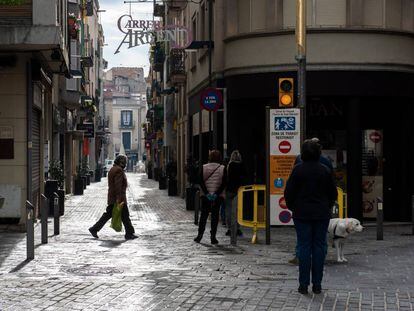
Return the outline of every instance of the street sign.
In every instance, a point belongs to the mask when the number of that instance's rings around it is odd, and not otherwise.
[[[280,141],[279,147],[279,151],[284,154],[285,154],[289,153],[292,147],[290,143],[287,141],[282,141],[281,143]]]
[[[216,111],[222,106],[223,102],[223,97],[220,91],[214,88],[206,88],[201,94],[200,102],[201,106],[201,108],[206,110],[209,111]]]
[[[291,109],[272,109],[270,112],[270,155],[292,155],[296,156],[300,154],[300,139],[301,135],[300,120],[300,109],[293,108]]]
[[[293,224],[291,211],[287,209],[284,193],[287,181],[290,175],[297,157],[300,153],[300,142],[301,130],[300,109],[273,109],[269,111],[269,125],[268,144],[269,148],[268,169],[269,182],[268,186],[270,206],[270,225],[291,225]]]
[[[84,137],[87,138],[93,138],[94,136],[94,124],[92,123],[85,123],[81,124],[78,124],[77,126],[77,130],[80,131],[84,131]]]

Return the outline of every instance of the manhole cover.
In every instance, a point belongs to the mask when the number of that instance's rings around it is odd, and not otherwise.
[[[103,275],[107,275],[118,274],[123,273],[123,271],[119,269],[113,267],[109,267],[89,266],[82,266],[84,267],[79,267],[67,269],[66,271],[72,274],[83,276]]]

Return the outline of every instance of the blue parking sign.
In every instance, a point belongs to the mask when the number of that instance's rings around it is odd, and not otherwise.
[[[296,118],[294,117],[275,117],[274,123],[275,125],[275,129],[273,130],[282,131],[295,131],[296,129]]]

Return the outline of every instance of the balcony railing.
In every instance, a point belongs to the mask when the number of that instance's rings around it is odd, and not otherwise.
[[[130,121],[132,122],[127,123],[120,121],[119,122],[119,128],[122,129],[128,129],[126,128],[130,129],[135,128],[135,121]]]
[[[172,49],[170,53],[170,77],[172,82],[177,84],[185,82],[186,77],[185,64],[185,53],[184,49]]]

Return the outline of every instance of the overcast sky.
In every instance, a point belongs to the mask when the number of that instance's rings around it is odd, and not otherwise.
[[[106,46],[104,48],[104,57],[108,62],[108,68],[121,66],[126,67],[143,67],[146,75],[148,74],[149,59],[148,51],[150,46],[146,45],[135,47],[128,50],[126,45],[120,49],[120,53],[113,55],[125,35],[118,30],[117,23],[119,17],[125,14],[129,14],[130,4],[124,4],[124,0],[100,0],[100,9],[107,11],[101,13],[101,22],[103,26]],[[153,5],[152,1],[145,3],[132,3],[131,6],[133,19],[141,20],[152,20]]]

